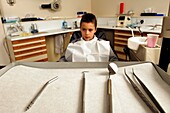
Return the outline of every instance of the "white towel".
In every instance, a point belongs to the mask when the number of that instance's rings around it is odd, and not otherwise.
[[[55,53],[59,53],[57,54],[63,53],[63,48],[64,44],[63,46],[64,40],[63,38],[65,37],[62,35],[56,35],[55,38]]]

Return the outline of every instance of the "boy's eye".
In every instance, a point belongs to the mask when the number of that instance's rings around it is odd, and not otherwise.
[[[92,29],[88,29],[82,28],[83,31],[87,31],[92,32],[94,30]]]
[[[90,32],[94,30],[93,29],[89,29]]]

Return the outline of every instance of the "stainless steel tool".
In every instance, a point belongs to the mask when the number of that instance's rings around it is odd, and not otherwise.
[[[133,75],[139,83],[144,90],[146,92],[147,96],[141,91],[139,87],[133,82],[131,78],[127,75],[126,70],[127,69],[124,69],[124,73],[127,78],[132,86],[136,92],[141,98],[153,113],[165,113],[165,112],[158,102],[154,97],[149,90],[144,84],[136,75],[133,69],[132,70]],[[148,96],[149,98],[149,99],[146,97]]]
[[[107,88],[108,102],[108,113],[113,113],[113,107],[112,109],[113,104],[112,99],[112,84],[111,75],[116,74],[118,70],[118,68],[116,64],[112,63],[111,62],[108,66],[109,73],[109,77],[107,81]]]
[[[133,75],[137,80],[140,84],[146,93],[155,105],[160,112],[161,113],[165,113],[165,112],[161,106],[156,99],[149,90],[144,84],[137,76],[135,73],[133,67],[132,69]]]
[[[85,113],[85,88],[86,78],[85,80],[86,73],[89,71],[84,71],[82,72],[83,74],[83,79],[82,92],[82,113]]]
[[[25,111],[26,111],[31,108],[31,107],[35,102],[39,96],[43,91],[46,87],[47,85],[53,82],[58,79],[58,76],[55,77],[46,82],[40,90],[32,100],[28,106],[26,107]]]

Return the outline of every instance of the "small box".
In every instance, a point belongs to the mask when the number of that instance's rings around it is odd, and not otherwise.
[[[151,48],[147,47],[144,45],[139,45],[139,46],[138,50],[134,52],[137,58],[139,58],[140,61],[150,61],[156,64],[159,64],[159,62],[161,47],[158,45],[157,44],[155,48]]]

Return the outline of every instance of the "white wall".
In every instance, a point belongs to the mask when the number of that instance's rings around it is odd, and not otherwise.
[[[2,0],[0,1],[1,5],[2,15],[6,17],[13,16],[18,16],[23,17],[27,14],[33,14],[40,17],[45,17],[49,16],[54,17],[76,17],[76,12],[79,11],[83,11],[92,12],[96,14],[98,16],[103,16],[101,17],[108,16],[117,16],[115,15],[119,13],[119,6],[120,2],[124,2],[125,4],[125,12],[126,14],[128,10],[134,10],[136,16],[139,16],[141,12],[143,12],[144,9],[152,7],[156,12],[161,13],[167,14],[170,0],[125,0],[61,0],[61,11],[58,11],[56,12],[45,9],[41,9],[39,6],[43,3],[50,3],[54,0],[16,0],[16,4],[13,5],[15,6],[9,6],[6,1],[7,0]]]
[[[167,14],[168,12],[169,2],[170,0],[92,0],[91,2],[92,8],[92,12],[93,12],[98,16],[117,16],[115,15],[119,13],[119,6],[120,2],[124,2],[125,6],[125,12],[126,14],[128,10],[134,10],[135,16],[139,16],[140,14],[141,13],[142,13],[144,9],[148,8],[152,8],[158,13],[162,13]]]
[[[27,14],[33,14],[40,17],[48,17],[46,16],[59,17],[57,16],[62,17],[76,17],[77,11],[85,11],[90,12],[91,10],[91,0],[60,0],[61,2],[61,10],[59,11],[53,11],[46,9],[41,9],[40,6],[43,3],[50,3],[54,0],[15,0],[16,2],[17,3],[13,5],[15,6],[9,6],[6,1],[7,0],[1,0],[1,9],[3,13],[1,14],[5,17],[14,16],[24,17]]]
[[[5,36],[2,23],[1,22],[0,20],[0,66],[3,66],[9,63],[10,63],[8,55],[6,51],[5,50],[3,43],[5,39]],[[1,16],[0,15],[0,17],[1,17]]]

